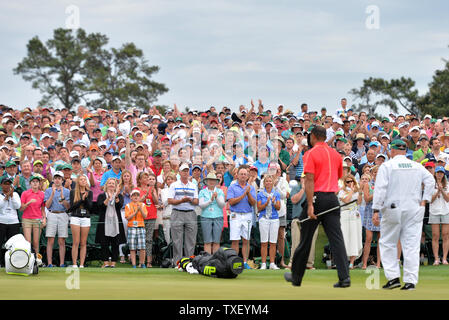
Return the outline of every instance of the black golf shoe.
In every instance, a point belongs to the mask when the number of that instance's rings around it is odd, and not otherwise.
[[[350,278],[346,278],[348,279],[340,280],[339,279],[338,283],[334,284],[334,288],[345,288],[350,287],[351,283]]]
[[[383,289],[392,289],[397,288],[401,286],[399,278],[394,278],[396,279],[393,279],[387,282],[383,287]]]
[[[284,278],[287,282],[291,282],[293,286],[301,286],[301,283],[294,282],[292,277],[292,273],[290,272],[285,272],[284,274]]]
[[[411,283],[405,283],[403,287],[402,286],[401,290],[415,290],[415,285]]]

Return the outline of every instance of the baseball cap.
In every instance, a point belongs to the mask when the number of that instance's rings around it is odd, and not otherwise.
[[[11,137],[7,137],[9,138],[6,138],[4,142],[6,143],[11,142],[15,143],[15,140]]]
[[[416,130],[419,131],[421,130],[419,126],[415,126],[413,127],[408,131],[411,132]]]
[[[53,176],[53,177],[60,176],[60,177],[64,177],[64,174],[60,171],[56,171]]]
[[[107,131],[111,131],[112,132],[117,133],[117,130],[113,127],[109,127]]]
[[[200,169],[198,170],[202,171],[202,169],[200,165],[195,165],[192,167],[192,171],[195,169]]]
[[[182,171],[186,169],[189,169],[189,165],[185,163],[184,163],[180,166],[179,171]]]
[[[407,146],[405,142],[399,139],[395,139],[391,144],[391,148],[393,149],[400,150],[406,150],[407,148]]]
[[[39,140],[42,140],[46,138],[51,138],[51,136],[49,134],[45,133],[41,136],[41,139]]]
[[[137,189],[133,189],[130,194],[132,196],[133,194],[137,194],[136,193],[140,196],[140,191]]]
[[[378,147],[380,146],[380,143],[377,141],[373,141],[369,143],[369,147],[375,146]]]
[[[44,163],[40,160],[36,160],[35,162],[34,160],[33,166],[37,165],[38,164],[44,165],[42,164]]]
[[[17,166],[16,162],[11,160],[10,160],[6,162],[5,167],[7,168],[13,166]]]
[[[403,123],[399,124],[398,128],[400,129],[404,127],[409,126],[409,123],[407,122],[401,122]]]
[[[445,170],[443,166],[437,166],[435,169],[435,173],[440,172],[446,173],[445,172]]]
[[[356,142],[358,140],[365,140],[365,135],[363,133],[358,133],[356,136],[356,140],[355,138]]]
[[[155,150],[153,153],[153,157],[162,156],[162,152],[159,150]]]
[[[372,128],[376,127],[379,128],[380,126],[378,122],[376,121],[374,122],[373,122],[371,126]]]
[[[71,132],[76,130],[80,131],[80,128],[77,126],[72,126],[70,129]]]
[[[116,160],[121,160],[120,156],[113,156],[112,161],[113,162]]]
[[[13,182],[13,180],[7,176],[3,176],[2,181],[1,179],[1,184],[8,183],[8,182],[12,184]]]
[[[433,161],[429,161],[425,163],[424,166],[427,167],[435,167],[435,163]]]
[[[384,154],[380,153],[376,156],[376,158],[383,157],[385,160],[386,158],[386,156]]]
[[[37,180],[41,181],[41,177],[38,175],[32,175],[30,178],[29,182],[30,180],[30,182],[36,179],[39,179]]]
[[[72,170],[73,170],[73,168],[70,163],[65,163],[65,165],[64,163],[60,169],[63,170],[67,169]]]
[[[70,155],[71,158],[78,157],[80,156],[78,151],[71,151],[69,155]]]
[[[429,139],[427,135],[423,135],[419,137],[418,141],[425,140],[429,140]]]

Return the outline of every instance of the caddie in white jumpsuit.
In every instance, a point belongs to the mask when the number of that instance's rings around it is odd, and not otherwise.
[[[397,258],[397,242],[401,241],[404,261],[403,266],[404,273],[403,277],[404,285],[400,290],[414,290],[418,281],[420,244],[425,206],[425,202],[430,202],[435,183],[434,177],[419,163],[406,158],[406,144],[401,140],[392,141],[391,159],[381,165],[378,171],[374,188],[373,209],[373,223],[379,225],[379,210],[382,214],[380,225],[380,232],[381,236],[379,242],[381,259],[385,275],[388,281],[383,289],[393,289],[401,286],[400,280],[400,267]]]

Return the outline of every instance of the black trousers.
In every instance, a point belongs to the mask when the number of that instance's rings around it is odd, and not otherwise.
[[[109,237],[105,236],[105,240],[101,245],[101,251],[102,261],[108,261],[109,257],[111,257],[111,261],[115,263],[118,259],[119,253],[119,243],[118,236],[114,237]]]
[[[301,229],[300,242],[293,255],[292,268],[292,277],[293,283],[300,285],[305,271],[314,233],[320,222],[322,223],[330,244],[331,252],[337,267],[338,277],[340,281],[349,278],[349,269],[347,256],[340,224],[340,210],[339,208],[316,218],[318,220],[308,220],[301,224]],[[328,193],[316,192],[314,204],[314,214],[316,215],[324,211],[340,205],[337,196],[333,193]],[[300,220],[307,218],[307,201],[305,201],[302,214]]]
[[[2,248],[5,243],[13,236],[20,233],[20,223],[16,224],[0,224],[0,265],[4,266],[5,264],[5,258],[4,258],[6,250]]]

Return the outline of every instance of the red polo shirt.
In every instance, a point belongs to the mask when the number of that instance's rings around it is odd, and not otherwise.
[[[343,173],[343,163],[342,158],[338,152],[330,147],[324,142],[317,142],[313,148],[304,154],[304,173],[310,173],[314,174],[314,192],[339,192],[338,181],[341,178]]]
[[[153,172],[156,176],[159,176],[161,174],[162,170],[162,166],[161,166],[158,168],[156,168],[153,164],[151,165],[150,166],[150,167]]]

